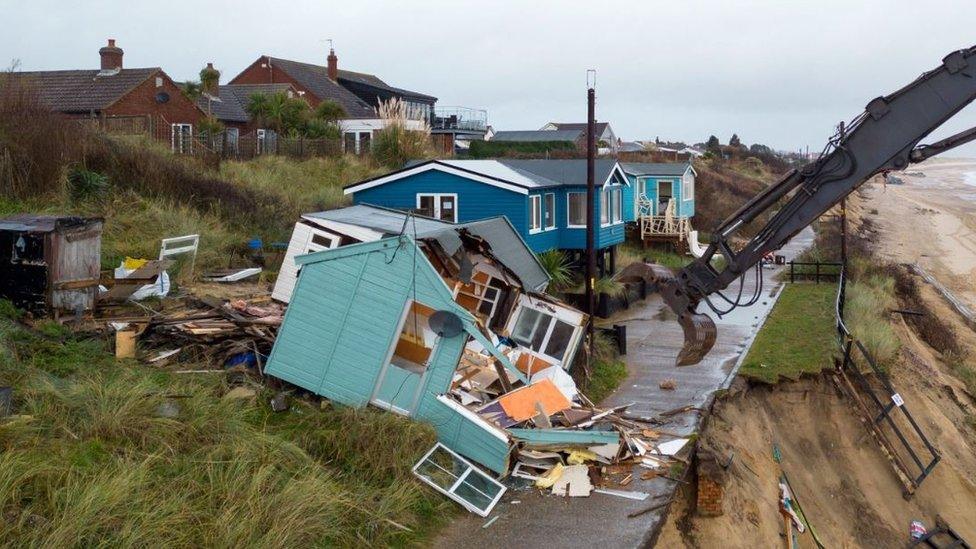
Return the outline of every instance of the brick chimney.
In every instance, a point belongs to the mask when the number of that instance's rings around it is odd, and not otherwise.
[[[99,52],[101,60],[101,69],[104,70],[121,69],[123,65],[123,50],[115,45],[115,39],[110,38],[108,41],[107,46],[100,48]]]
[[[337,81],[338,75],[338,60],[335,54],[334,49],[330,48],[330,52],[327,58],[327,73],[329,78],[334,81]]]

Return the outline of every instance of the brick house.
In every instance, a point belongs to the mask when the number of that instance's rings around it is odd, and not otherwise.
[[[361,152],[367,150],[374,131],[384,128],[387,122],[380,118],[378,112],[379,102],[397,98],[406,104],[407,128],[419,128],[423,123],[431,120],[436,97],[390,86],[375,75],[338,69],[338,58],[331,49],[325,66],[262,55],[230,81],[230,85],[288,84],[314,108],[323,101],[330,100],[342,106],[347,115],[341,122],[345,151],[350,152]]]
[[[100,49],[100,69],[91,69],[12,72],[8,77],[20,79],[36,93],[42,103],[68,117],[97,119],[106,129],[150,134],[160,139],[168,139],[173,149],[182,152],[191,146],[194,127],[206,115],[194,102],[185,96],[179,86],[159,67],[123,68],[123,50],[115,45],[115,39],[109,39],[107,45]]]

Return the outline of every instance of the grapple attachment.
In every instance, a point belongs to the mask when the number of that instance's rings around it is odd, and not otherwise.
[[[673,271],[660,265],[647,263],[635,263],[625,267],[617,277],[623,282],[642,279],[661,294],[667,304],[676,315],[683,332],[684,343],[676,361],[676,366],[685,366],[697,364],[711,349],[716,341],[717,329],[711,317],[695,312],[697,300],[693,300],[685,290]]]

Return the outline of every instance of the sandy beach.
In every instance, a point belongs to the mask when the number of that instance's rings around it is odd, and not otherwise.
[[[863,188],[866,199],[862,204],[865,217],[873,221],[878,231],[877,248],[882,257],[901,263],[918,263],[931,273],[971,307],[976,306],[976,159],[934,159],[894,175],[904,183],[883,185],[877,182],[866,184]]]

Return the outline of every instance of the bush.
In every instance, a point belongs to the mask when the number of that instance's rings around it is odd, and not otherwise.
[[[573,273],[570,262],[565,253],[560,250],[553,249],[536,255],[538,260],[549,275],[551,280],[549,288],[554,291],[566,288],[573,282]]]
[[[492,141],[472,141],[468,153],[469,157],[475,159],[521,156],[548,156],[548,153],[579,153],[579,149],[574,142],[562,141],[528,142]]]
[[[408,119],[406,113],[406,105],[400,100],[395,98],[381,104],[379,110],[380,115],[386,122],[386,126],[373,134],[371,146],[371,155],[376,162],[390,169],[398,169],[404,166],[408,161],[433,158],[435,155],[430,136],[430,128],[426,123],[418,129],[407,129]]]

